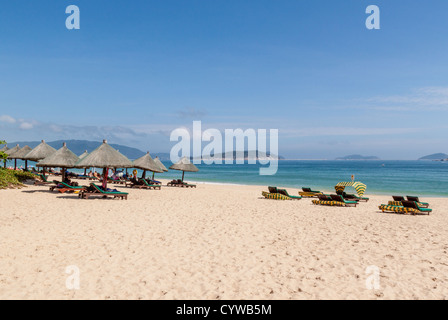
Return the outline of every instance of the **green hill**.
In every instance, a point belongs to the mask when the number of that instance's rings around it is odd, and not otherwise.
[[[419,159],[420,160],[437,160],[448,159],[448,154],[442,153],[436,153],[431,155],[425,156]]]

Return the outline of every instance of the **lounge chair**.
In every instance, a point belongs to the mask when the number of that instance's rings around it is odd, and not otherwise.
[[[83,186],[72,186],[68,184],[63,182],[60,182],[55,186],[50,187],[50,191],[52,191],[56,190],[61,193],[67,193],[65,192],[73,193],[80,192],[87,189]]]
[[[299,194],[301,197],[310,198],[318,198],[319,196],[319,195],[323,194],[323,193],[319,191],[315,191],[310,188],[303,187],[302,190],[302,192],[299,192]]]
[[[300,200],[303,198],[300,196],[293,196],[289,195],[289,194],[286,189],[277,189],[278,193],[282,194],[289,197],[294,200]]]
[[[344,197],[340,195],[330,195],[331,199],[334,201],[345,203],[346,206],[352,206],[356,207],[359,203],[358,201],[348,200],[344,199]]]
[[[368,202],[370,199],[366,197],[360,197],[354,194],[347,194],[346,192],[342,191],[336,191],[337,195],[339,195],[343,197],[345,199],[351,201],[363,201]]]
[[[144,179],[140,179],[140,182],[142,182],[144,186],[145,186],[149,189],[156,189],[161,190],[161,185],[155,184],[150,184]]]
[[[407,200],[409,201],[413,201],[418,203],[419,205],[419,207],[427,208],[429,207],[429,203],[425,203],[420,201],[419,198],[420,197],[412,196],[407,196]]]
[[[432,209],[421,207],[419,202],[413,201],[402,201],[403,206],[406,208],[412,208],[418,210],[422,213],[428,213],[428,216],[432,211]]]
[[[406,201],[406,199],[402,196],[393,196],[391,197],[395,200],[394,201],[402,202],[400,201]]]
[[[36,181],[35,180],[34,185],[39,186],[48,185],[54,183],[54,181],[52,182],[48,181],[46,176],[42,174],[38,174],[37,177],[41,179],[41,181]]]
[[[195,188],[198,187],[194,184],[191,184],[184,182],[182,182],[181,185],[181,187],[191,188]]]
[[[160,181],[149,179],[145,179],[148,183],[149,184],[153,185],[157,184],[160,185],[163,183]]]
[[[312,200],[312,204],[316,205],[335,206],[345,206],[345,204],[341,202],[332,200],[331,196],[323,194],[322,194],[317,195],[317,196],[319,200]]]
[[[352,206],[354,203],[356,207],[357,202],[353,203],[346,201],[341,197],[333,198],[333,194],[332,196],[322,194],[318,196],[319,200],[312,200],[312,203],[315,205],[335,206],[345,207]]]
[[[108,183],[119,184],[125,184],[125,180],[117,179],[108,178]]]
[[[93,183],[89,186],[92,187],[88,190],[82,191],[79,194],[79,198],[83,199],[87,199],[92,196],[100,196],[103,198],[111,197],[115,198],[119,198],[122,200],[127,200],[128,194],[128,193],[121,192],[115,191],[105,191],[100,187]]]
[[[167,183],[167,186],[175,186],[177,187],[179,183],[178,180],[175,179]]]
[[[383,204],[378,208],[383,212],[389,212],[407,214],[420,214],[425,213],[429,215],[432,211],[432,209],[424,208],[420,207],[417,202],[411,201],[405,201],[399,202],[395,201],[393,202],[389,202],[388,206]],[[401,204],[401,206],[399,205],[397,204]]]
[[[263,191],[262,194],[266,199],[277,200],[291,200],[293,199],[289,197],[279,193],[272,193]]]

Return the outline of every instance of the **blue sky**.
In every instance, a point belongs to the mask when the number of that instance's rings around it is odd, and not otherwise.
[[[192,128],[192,120],[201,120],[204,128],[280,129],[280,155],[292,158],[332,158],[349,154],[377,155],[384,159],[414,159],[430,153],[448,152],[448,80],[447,1],[361,0],[326,1],[318,0],[256,0],[131,1],[24,0],[1,2],[0,10],[0,137],[10,141],[75,139],[102,140],[124,144],[153,152],[168,152],[173,144],[169,142],[169,132],[178,127]],[[373,4],[381,8],[381,30],[366,30],[366,7]],[[67,30],[65,8],[73,4],[79,6],[81,14],[81,30]]]

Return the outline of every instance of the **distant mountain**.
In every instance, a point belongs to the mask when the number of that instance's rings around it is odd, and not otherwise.
[[[98,142],[82,140],[60,140],[58,141],[47,142],[47,144],[51,146],[57,150],[61,148],[64,142],[66,142],[68,148],[78,156],[82,154],[86,150],[90,153],[103,143],[102,142]],[[111,146],[130,159],[133,160],[138,159],[146,153],[138,149],[116,144],[110,144]],[[24,141],[20,142],[16,142],[8,143],[9,148],[18,144],[22,147],[27,145],[32,148],[34,148],[40,144],[40,141]]]
[[[348,156],[336,158],[336,160],[379,160],[381,159],[375,156],[371,156],[353,155],[348,155]]]
[[[438,153],[430,155],[421,158],[418,160],[439,160],[448,159],[448,154],[442,153]]]
[[[233,154],[232,152],[216,154],[217,155],[213,154],[211,156],[215,158],[229,159],[228,158],[235,160],[237,159],[237,151],[233,151]],[[265,159],[269,157],[270,157],[270,153],[265,153],[257,150],[256,152],[257,156],[256,160],[261,159]],[[249,151],[244,151],[243,159],[248,161],[249,155]],[[284,158],[285,157],[279,156],[278,157],[279,160],[283,160]],[[201,158],[204,159],[208,159],[205,157]],[[241,157],[238,158],[239,159],[241,159]]]

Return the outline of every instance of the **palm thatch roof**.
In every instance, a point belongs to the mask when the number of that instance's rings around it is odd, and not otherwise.
[[[168,170],[163,164],[157,156],[154,160],[154,161],[160,168],[161,169],[165,172],[168,172]]]
[[[6,146],[8,145],[6,145],[0,149],[1,152],[5,152],[10,149]]]
[[[28,145],[22,148],[18,151],[14,153],[11,157],[17,159],[23,159],[28,153],[32,151],[32,147],[31,149]]]
[[[50,156],[56,152],[56,150],[47,144],[46,144],[44,140],[42,140],[41,144],[40,144],[26,155],[26,156],[23,157],[23,161],[24,160],[38,161],[44,159]]]
[[[175,165],[174,163],[170,168],[170,169],[182,171],[187,172],[198,172],[199,170],[195,165],[191,163],[189,159],[186,157],[184,157],[178,161]]]
[[[79,159],[83,159],[84,158],[88,155],[89,155],[88,151],[86,149],[85,152],[79,156]]]
[[[41,167],[48,167],[73,168],[75,164],[79,161],[79,158],[71,151],[67,148],[66,143],[64,143],[62,148],[57,151],[50,156],[38,162],[36,166]]]
[[[75,166],[77,168],[87,168],[91,167],[102,168],[130,168],[134,167],[133,163],[126,157],[118,151],[113,148],[104,140],[102,145],[100,146],[91,153],[79,161]]]
[[[20,148],[18,144],[13,148],[8,150],[6,153],[8,155],[8,159],[14,159],[14,154],[18,152],[19,150],[20,152]]]
[[[146,170],[159,173],[163,173],[164,172],[162,168],[152,159],[149,152],[147,152],[147,154],[140,158],[134,161],[134,167],[139,169]]]

